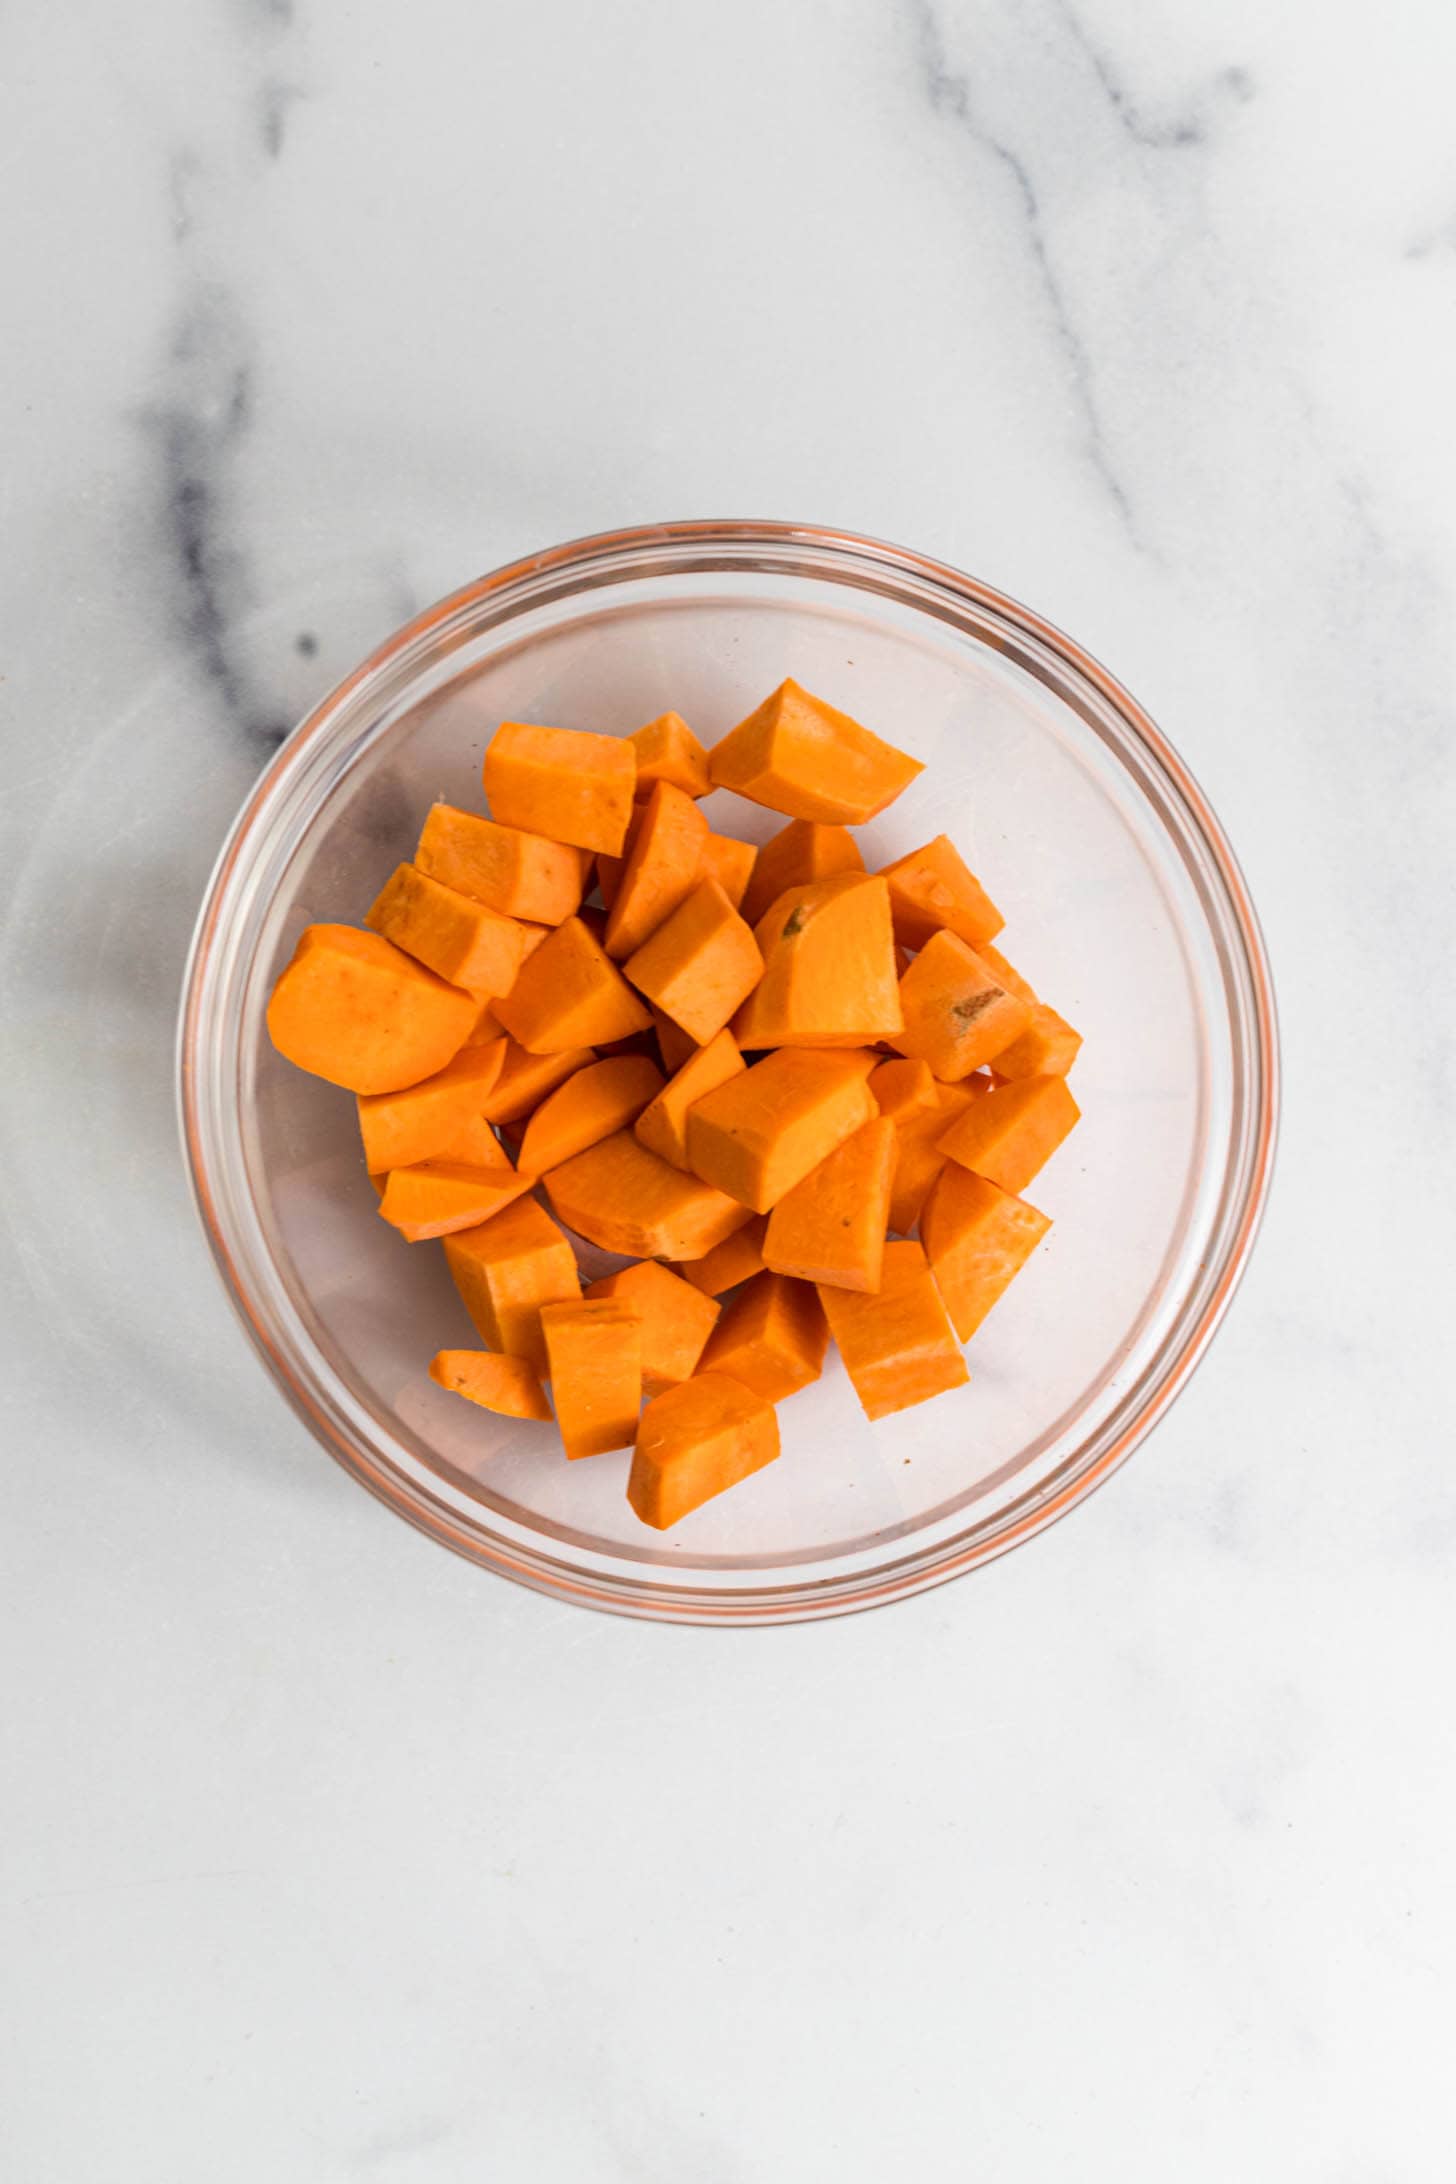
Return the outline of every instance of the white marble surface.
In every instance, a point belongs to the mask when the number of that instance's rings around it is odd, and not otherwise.
[[[6,174],[0,860],[0,1306],[5,1820],[0,1835],[0,2174],[31,2184],[761,2183],[887,2178],[1407,2184],[1451,2175],[1453,1895],[1456,1426],[1451,1394],[1453,667],[1456,18],[1445,0],[1175,0],[666,0],[471,7],[462,0],[155,0],[146,8],[30,5],[0,19]],[[243,1348],[193,1229],[173,1141],[169,1032],[191,913],[230,813],[279,730],[415,604],[523,550],[622,521],[702,513],[810,516],[917,544],[1038,605],[1108,661],[1162,720],[1220,807],[1262,906],[1281,992],[1288,1069],[1282,1165],[1261,1251],[1208,1364],[1158,1435],[1095,1501],[1024,1553],[910,1605],[828,1626],[727,1636],[608,1622],[490,1581],[392,1521],[315,1451]]]

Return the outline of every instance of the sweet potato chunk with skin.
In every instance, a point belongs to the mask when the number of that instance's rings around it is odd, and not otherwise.
[[[903,975],[898,989],[905,1023],[892,1042],[904,1053],[925,1060],[939,1080],[957,1082],[991,1061],[1026,1030],[1031,1013],[1026,1005],[1002,987],[969,945],[945,929],[934,933]]]
[[[691,797],[669,782],[656,783],[632,828],[625,863],[615,886],[605,931],[606,953],[618,959],[633,955],[698,884],[704,844],[708,836],[707,822]]]
[[[896,1151],[896,1130],[892,1121],[880,1116],[864,1124],[777,1203],[769,1217],[763,1249],[765,1264],[774,1271],[812,1282],[868,1292],[878,1290]]]
[[[683,1065],[638,1117],[634,1129],[639,1141],[659,1157],[684,1170],[689,1169],[686,1136],[687,1115],[693,1105],[708,1092],[746,1067],[731,1033],[725,1028],[705,1045],[693,1051]]]
[[[898,1035],[903,1021],[887,890],[879,877],[846,873],[785,892],[759,922],[754,936],[764,960],[763,976],[732,1022],[740,1048],[780,1046],[857,1046]]]
[[[631,741],[590,732],[503,721],[486,749],[483,771],[485,793],[497,822],[590,851],[620,855],[632,811],[636,779],[636,754]]]
[[[517,1164],[523,1172],[537,1177],[636,1121],[644,1108],[662,1088],[663,1078],[655,1063],[645,1057],[626,1055],[593,1062],[564,1082],[531,1115],[520,1148]]]
[[[435,1158],[447,1157],[468,1123],[481,1117],[501,1073],[507,1047],[502,1036],[485,1045],[465,1048],[443,1070],[404,1090],[358,1098],[357,1107],[366,1166],[373,1174]]]
[[[634,1444],[642,1397],[641,1320],[630,1306],[616,1299],[579,1299],[543,1305],[540,1316],[557,1423],[567,1458],[577,1460]]]
[[[702,1371],[724,1373],[773,1403],[782,1400],[820,1377],[828,1344],[828,1326],[813,1285],[767,1270],[751,1280],[725,1308],[703,1354]]]
[[[483,1113],[489,1122],[508,1125],[531,1113],[552,1090],[598,1058],[590,1046],[544,1055],[532,1055],[507,1036],[505,1057],[498,1080],[489,1096]]]
[[[441,978],[489,1000],[512,989],[521,966],[521,929],[514,918],[506,918],[410,865],[401,864],[371,905],[363,922]]]
[[[378,934],[334,923],[308,926],[273,990],[267,1009],[268,1030],[274,1047],[294,1065],[354,1093],[366,1096],[401,1090],[439,1072],[461,1048],[478,1012],[472,996],[438,977]]]
[[[878,1109],[866,1081],[876,1057],[863,1050],[824,1051],[786,1048],[775,1051],[709,1093],[689,1110],[687,1132],[689,1158],[695,1173],[757,1212],[766,1212]]]
[[[970,1376],[920,1242],[892,1239],[886,1243],[880,1290],[874,1296],[826,1286],[818,1291],[831,1331],[866,1417],[875,1420],[917,1404],[945,1390],[966,1384]]]
[[[453,1280],[481,1337],[488,1347],[525,1358],[540,1374],[546,1371],[546,1354],[540,1326],[540,1310],[545,1303],[579,1298],[580,1285],[572,1246],[542,1207],[531,1197],[522,1197],[488,1222],[445,1238],[445,1253]]]
[[[922,949],[936,931],[949,930],[974,948],[996,936],[1006,921],[974,877],[949,839],[943,834],[883,868],[882,875],[888,883],[896,940],[910,949]]]
[[[860,824],[881,813],[923,770],[922,765],[789,679],[710,751],[712,783],[791,817],[827,824]]]
[[[528,1190],[531,1178],[515,1173],[502,1149],[495,1147],[500,1159],[486,1167],[473,1167],[439,1159],[389,1171],[377,1212],[411,1243],[439,1238],[484,1224]]]
[[[1020,1080],[992,1090],[955,1121],[939,1142],[942,1151],[951,1159],[1016,1196],[1023,1191],[1078,1121],[1080,1111],[1064,1077],[1042,1077]]]
[[[705,1254],[746,1222],[749,1212],[732,1197],[658,1159],[624,1129],[544,1176],[545,1188],[562,1222],[603,1249],[636,1258],[694,1259]]]
[[[1031,1020],[1025,1031],[995,1057],[995,1070],[1001,1078],[1008,1080],[1037,1076],[1066,1076],[1074,1062],[1082,1044],[1081,1036],[1054,1010],[1045,1004],[1037,1003],[1032,1006]]]
[[[734,910],[716,880],[702,881],[624,965],[625,977],[701,1045],[716,1036],[751,991],[763,971],[762,960],[752,932]]]
[[[587,1299],[614,1298],[628,1305],[641,1319],[642,1385],[649,1394],[691,1378],[721,1310],[716,1301],[656,1261],[644,1261],[592,1283],[585,1292]]]
[[[988,1180],[949,1160],[929,1192],[921,1218],[921,1237],[931,1269],[960,1341],[967,1343],[1051,1227],[1050,1218],[1020,1198],[1007,1193]]]
[[[755,869],[757,852],[754,846],[735,837],[710,833],[703,846],[701,876],[715,878],[733,907],[742,914],[741,905]]]
[[[700,798],[711,790],[707,752],[686,722],[676,712],[668,711],[647,723],[629,738],[636,756],[636,793],[639,798],[659,781],[669,782],[692,798]]]
[[[684,1262],[677,1268],[683,1277],[708,1296],[717,1297],[765,1270],[762,1249],[768,1218],[759,1214],[722,1243],[698,1259]]]
[[[580,849],[438,802],[428,815],[413,862],[419,870],[501,914],[550,928],[576,911],[585,885],[588,860]]]
[[[845,827],[793,819],[758,850],[750,883],[743,899],[742,914],[755,927],[784,892],[845,873],[865,873],[863,857],[854,838]]]
[[[574,916],[555,929],[527,961],[510,993],[494,1004],[497,1017],[514,1039],[532,1053],[549,1053],[582,1046],[606,1044],[650,1027],[652,1018],[582,919]]]
[[[430,1363],[430,1376],[438,1385],[500,1415],[527,1420],[549,1422],[553,1414],[534,1369],[522,1359],[489,1351],[467,1350],[441,1350]]]
[[[665,1530],[701,1504],[774,1460],[780,1452],[778,1421],[771,1405],[722,1374],[702,1374],[652,1399],[641,1416],[628,1485],[628,1499],[642,1522]]]

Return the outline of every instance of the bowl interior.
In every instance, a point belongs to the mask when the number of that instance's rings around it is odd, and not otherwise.
[[[216,1070],[200,1101],[219,1181],[211,1203],[233,1276],[275,1365],[372,1483],[414,1512],[443,1511],[462,1542],[491,1558],[524,1556],[538,1582],[584,1574],[630,1602],[690,1589],[701,1599],[767,1600],[780,1588],[832,1593],[1004,1529],[1110,1444],[1185,1343],[1230,1215],[1249,1092],[1238,994],[1202,839],[1108,701],[1052,650],[985,617],[809,571],[686,567],[464,612],[351,692],[291,762],[287,750],[222,889],[221,921],[206,965],[199,1038]],[[1086,1036],[1074,1082],[1084,1121],[1027,1194],[1055,1219],[1049,1238],[970,1346],[970,1387],[871,1426],[833,1353],[822,1381],[782,1405],[783,1459],[661,1537],[641,1526],[625,1502],[626,1453],[568,1465],[551,1430],[497,1419],[434,1388],[425,1370],[436,1348],[475,1340],[436,1245],[406,1247],[377,1217],[348,1097],[282,1062],[265,1037],[266,997],[302,926],[316,919],[358,920],[397,862],[408,858],[432,798],[481,809],[480,756],[497,721],[508,716],[623,734],[672,706],[712,742],[788,673],[924,760],[920,781],[862,835],[870,868],[944,830],[1005,912],[1004,952]],[[723,793],[705,807],[714,827],[763,840],[781,821]],[[590,1271],[615,1262],[582,1245]]]

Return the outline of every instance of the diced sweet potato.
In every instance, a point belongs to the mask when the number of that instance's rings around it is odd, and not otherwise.
[[[707,754],[700,741],[679,714],[670,710],[647,723],[630,737],[636,758],[636,793],[639,798],[659,781],[668,782],[695,799],[707,794],[711,786]]]
[[[496,1015],[514,1039],[531,1052],[546,1053],[611,1042],[650,1027],[651,1017],[581,917],[570,918],[557,928],[527,961],[510,993],[495,1003]]]
[[[726,1305],[703,1354],[702,1371],[723,1373],[773,1403],[782,1400],[820,1377],[828,1343],[828,1326],[813,1285],[768,1270],[755,1277]]]
[[[413,862],[419,870],[504,915],[550,927],[558,924],[577,910],[585,885],[588,860],[580,849],[470,813],[444,803],[436,803],[428,815]]]
[[[600,734],[515,722],[502,722],[487,748],[483,768],[484,789],[495,818],[501,823],[593,852],[620,855],[630,819],[636,782],[636,754],[630,741]]]
[[[721,1310],[715,1301],[662,1264],[645,1260],[590,1284],[585,1293],[588,1299],[614,1298],[630,1306],[641,1319],[642,1385],[649,1395],[691,1378]]]
[[[1037,1003],[1032,1006],[1030,1024],[1014,1041],[995,1056],[994,1067],[1001,1079],[1012,1080],[1035,1076],[1066,1076],[1074,1062],[1082,1044],[1081,1036],[1054,1010],[1045,1004]]]
[[[430,1376],[438,1385],[500,1415],[526,1420],[550,1422],[552,1413],[535,1370],[523,1359],[486,1350],[441,1350],[430,1363]]]
[[[780,1452],[778,1424],[772,1405],[722,1374],[702,1374],[653,1398],[641,1415],[628,1486],[628,1499],[642,1522],[664,1530],[711,1498],[774,1460]]]
[[[764,1264],[775,1271],[812,1282],[868,1292],[878,1290],[896,1151],[896,1131],[893,1122],[881,1115],[863,1125],[777,1203],[770,1214],[763,1249]]]
[[[546,1355],[540,1324],[540,1310],[545,1303],[579,1298],[580,1286],[574,1253],[558,1226],[533,1198],[522,1197],[488,1222],[446,1238],[445,1251],[451,1274],[477,1330],[488,1347],[523,1357],[540,1373],[546,1372]]]
[[[506,1051],[499,1078],[489,1096],[484,1111],[487,1120],[496,1124],[511,1124],[530,1114],[550,1092],[597,1058],[593,1047],[587,1046],[544,1055],[531,1054],[507,1036]]]
[[[625,974],[634,986],[701,1045],[723,1028],[760,978],[763,966],[755,938],[715,880],[702,881],[625,964]]]
[[[954,845],[943,834],[882,869],[889,888],[896,939],[907,948],[921,949],[939,929],[951,931],[974,948],[993,938],[1004,926],[1004,919],[964,863]]]
[[[886,808],[924,767],[791,679],[783,684],[710,752],[710,774],[715,787],[728,788],[754,802],[793,817],[828,824],[862,824]]]
[[[705,1295],[716,1297],[745,1282],[764,1270],[762,1248],[768,1216],[758,1215],[712,1250],[697,1259],[683,1262],[677,1270]]]
[[[554,1209],[566,1225],[605,1250],[632,1257],[686,1260],[700,1257],[746,1222],[749,1212],[733,1198],[657,1158],[625,1130],[582,1153],[543,1178]]]
[[[901,978],[899,993],[905,1023],[892,1042],[903,1052],[926,1061],[938,1079],[949,1082],[959,1081],[992,1060],[1026,1029],[1030,1015],[1027,1005],[1003,988],[967,943],[945,929],[933,933]]]
[[[482,1115],[500,1076],[506,1054],[506,1040],[499,1036],[486,1045],[467,1047],[434,1076],[399,1091],[359,1097],[357,1107],[366,1166],[373,1174],[436,1158],[450,1158],[468,1124]]]
[[[733,1031],[740,1048],[754,1049],[775,1046],[857,1046],[898,1035],[903,1023],[886,883],[877,877],[848,872],[784,892],[759,922],[754,937],[763,958],[763,976],[734,1019]]]
[[[921,1219],[921,1235],[929,1264],[960,1340],[967,1343],[1051,1227],[1049,1216],[993,1183],[949,1160],[929,1192]]]
[[[523,955],[520,925],[406,863],[399,866],[368,912],[365,923],[443,978],[480,996],[496,997],[509,991],[517,976]]]
[[[792,1048],[775,1051],[710,1092],[689,1110],[688,1152],[694,1173],[757,1212],[767,1212],[804,1176],[878,1110],[866,1082],[876,1058],[864,1050],[824,1051]]]
[[[468,1166],[453,1161],[435,1160],[389,1171],[377,1211],[409,1241],[418,1242],[440,1238],[487,1222],[530,1188],[530,1178],[516,1173],[500,1146],[494,1145],[498,1159],[485,1166]]]
[[[756,926],[784,892],[845,873],[863,873],[865,868],[862,854],[852,834],[844,827],[797,819],[791,821],[758,850],[752,878],[742,902],[742,913],[748,922]]]
[[[688,1111],[699,1099],[745,1067],[732,1034],[725,1028],[706,1044],[696,1049],[638,1117],[634,1129],[639,1141],[659,1157],[684,1170],[689,1169],[686,1133]]]
[[[644,1057],[624,1055],[593,1062],[568,1079],[537,1107],[527,1126],[517,1161],[522,1172],[537,1177],[634,1122],[664,1084],[656,1063]]]
[[[557,1422],[567,1458],[576,1460],[634,1444],[642,1398],[641,1321],[630,1305],[615,1299],[579,1299],[545,1304],[539,1313]]]
[[[742,914],[741,905],[755,869],[757,852],[754,845],[734,837],[710,833],[703,845],[701,876],[716,879],[731,905]]]
[[[668,781],[656,783],[633,825],[624,865],[617,878],[605,930],[605,951],[614,958],[627,958],[642,946],[698,884],[704,844],[710,830],[692,797]]]
[[[368,1096],[403,1089],[439,1072],[461,1048],[478,1012],[471,995],[441,979],[378,934],[331,923],[308,926],[274,988],[266,1014],[273,1046],[295,1065],[351,1092]]]
[[[1080,1112],[1064,1077],[1042,1077],[1020,1080],[992,1090],[958,1118],[940,1140],[940,1149],[955,1161],[1014,1195],[1022,1193],[1078,1121]]]
[[[969,1380],[968,1370],[919,1242],[893,1239],[886,1243],[880,1290],[874,1296],[826,1286],[818,1291],[831,1332],[866,1415],[873,1421],[914,1405]]]

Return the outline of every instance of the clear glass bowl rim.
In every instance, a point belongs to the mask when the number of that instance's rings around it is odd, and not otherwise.
[[[602,1610],[658,1620],[717,1625],[793,1622],[856,1611],[912,1595],[981,1565],[1033,1537],[1083,1500],[1127,1459],[1186,1386],[1231,1302],[1257,1237],[1272,1177],[1279,1107],[1279,1050],[1273,983],[1259,923],[1242,873],[1209,802],[1176,751],[1137,701],[1097,660],[1043,617],[967,574],[915,551],[841,529],[770,519],[668,521],[590,535],[511,562],[446,596],[392,634],[305,717],[258,779],[219,855],[199,913],[184,977],[177,1047],[178,1110],[184,1158],[197,1211],[227,1294],[256,1349],[293,1408],[337,1462],[395,1512],[466,1558],[537,1590]],[[270,1328],[229,1225],[208,1155],[208,1036],[217,1018],[214,955],[229,903],[267,813],[344,709],[388,681],[404,657],[428,642],[441,643],[487,601],[493,614],[612,583],[718,569],[823,578],[897,598],[965,629],[964,609],[996,623],[1091,687],[1127,734],[1199,856],[1201,898],[1219,942],[1244,1065],[1238,1136],[1227,1168],[1237,1188],[1214,1263],[1204,1271],[1202,1306],[1110,1442],[1064,1470],[1028,1507],[921,1553],[898,1553],[887,1568],[723,1593],[693,1586],[690,1569],[665,1584],[660,1573],[638,1580],[575,1565],[555,1551],[532,1552],[475,1527],[362,1449]]]

